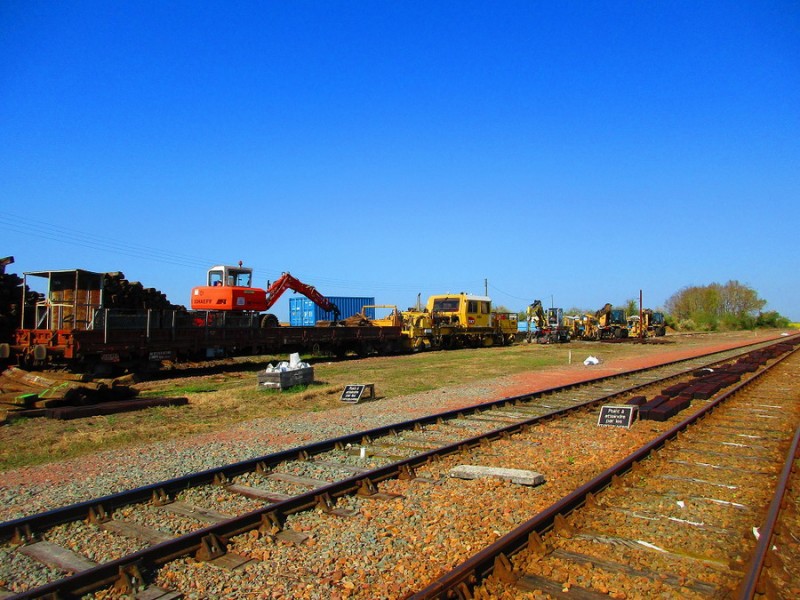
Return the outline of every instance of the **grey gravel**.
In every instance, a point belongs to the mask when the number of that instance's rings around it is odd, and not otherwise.
[[[6,521],[208,469],[263,456],[302,444],[338,437],[361,429],[365,430],[392,424],[404,420],[453,408],[450,404],[465,405],[460,401],[488,395],[502,386],[502,379],[490,384],[483,382],[377,401],[343,406],[332,410],[283,418],[265,418],[242,423],[219,433],[143,445],[138,447],[104,452],[38,467],[21,469],[19,474],[49,472],[47,484],[24,482],[14,486],[0,485],[0,520]],[[341,455],[333,460],[341,460],[359,466],[368,466]],[[272,440],[285,438],[291,433],[291,441],[273,444]],[[36,475],[31,481],[42,481],[41,475]],[[293,493],[275,488],[274,492]],[[464,426],[475,427],[474,422]]]

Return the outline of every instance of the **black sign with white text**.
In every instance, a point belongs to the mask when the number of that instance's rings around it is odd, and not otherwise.
[[[340,400],[346,402],[357,403],[360,399],[364,392],[367,385],[362,385],[353,384],[351,385],[346,385],[342,393]]]
[[[602,406],[598,420],[598,425],[603,426],[616,426],[629,428],[635,419],[638,411],[636,406]]]

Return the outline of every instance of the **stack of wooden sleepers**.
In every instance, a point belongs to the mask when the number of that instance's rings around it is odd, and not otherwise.
[[[637,396],[628,400],[626,404],[638,406],[638,419],[643,420],[665,421],[690,406],[692,400],[708,400],[721,390],[738,382],[745,373],[754,372],[769,360],[786,352],[791,346],[787,344],[778,344],[765,349],[752,352],[733,363],[720,366],[715,369],[705,368],[694,372],[694,380],[677,383],[661,390],[661,393],[648,400],[645,396]]]
[[[131,375],[109,380],[92,381],[89,376],[64,372],[50,373],[31,372],[12,366],[0,373],[0,423],[22,418],[44,417],[58,419],[68,419],[130,411],[153,406],[182,405],[189,401],[185,398],[157,398],[137,399],[137,392],[132,386],[136,381]]]

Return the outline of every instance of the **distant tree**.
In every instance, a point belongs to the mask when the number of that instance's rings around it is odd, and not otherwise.
[[[787,328],[790,323],[789,319],[780,315],[777,311],[769,311],[764,313],[759,314],[756,320],[756,327],[775,328]]]
[[[734,329],[750,329],[758,325],[757,316],[767,301],[760,298],[755,290],[732,279],[724,285],[715,283],[705,286],[693,286],[687,287],[674,294],[666,301],[666,309],[677,326],[683,329],[693,328],[701,330]]]
[[[638,300],[632,298],[627,300],[622,308],[625,312],[628,317],[639,314],[639,307]]]
[[[496,305],[498,306],[494,306],[492,310],[495,312],[503,312],[508,313],[515,312],[503,305]]]

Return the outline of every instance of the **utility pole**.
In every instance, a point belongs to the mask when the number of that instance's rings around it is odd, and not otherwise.
[[[488,278],[485,278],[484,282],[485,288],[485,296],[488,296]]]
[[[640,288],[639,295],[639,334],[640,338],[644,338],[645,334],[643,316],[643,294]]]

